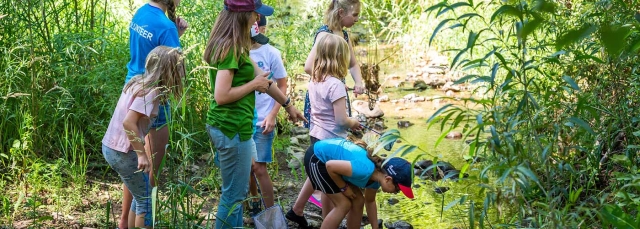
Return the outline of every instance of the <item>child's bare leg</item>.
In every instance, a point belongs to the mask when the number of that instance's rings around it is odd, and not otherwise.
[[[160,168],[159,168],[166,153],[166,146],[169,142],[169,133],[168,128],[169,127],[165,126],[158,130],[152,128],[149,133],[146,137],[146,141],[150,144],[145,144],[145,148],[147,152],[151,152],[151,157],[153,160],[153,165],[151,169],[150,176],[150,181],[151,187],[155,187],[159,182]]]
[[[306,203],[314,191],[313,187],[309,179],[310,178],[307,178],[295,202],[292,208],[295,214],[300,216],[303,215],[304,211],[304,207]]]
[[[347,215],[347,228],[350,229],[359,229],[360,227],[363,214],[364,204],[364,198],[362,193],[358,187],[351,185],[349,187],[354,193],[356,197],[353,199],[351,199],[351,207]]]
[[[325,195],[334,203],[334,207],[327,215],[324,219],[320,229],[333,229],[337,228],[350,210],[352,205],[351,201],[345,196],[341,193],[335,194],[329,194]]]
[[[121,217],[119,223],[118,228],[122,229],[129,228],[128,218],[129,216],[130,208],[132,201],[133,197],[125,184],[122,185],[123,189],[123,192],[122,209]]]
[[[322,212],[322,217],[325,218],[326,218],[327,214],[333,209],[333,205],[332,201],[328,196],[328,195],[323,193],[321,194]]]

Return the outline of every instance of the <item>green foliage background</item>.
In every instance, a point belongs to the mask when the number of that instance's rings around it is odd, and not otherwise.
[[[457,83],[474,85],[477,89],[472,98],[463,99],[469,106],[448,105],[437,111],[428,121],[432,128],[440,128],[444,135],[455,128],[463,128],[465,137],[473,140],[468,152],[470,157],[483,156],[486,162],[469,162],[462,171],[475,171],[469,179],[485,197],[482,204],[463,197],[457,203],[469,212],[465,225],[474,228],[640,228],[640,178],[638,174],[639,122],[638,98],[639,94],[638,53],[640,49],[640,20],[636,2],[627,0],[576,0],[554,1],[531,0],[436,2],[424,0],[364,0],[362,25],[351,32],[365,34],[359,40],[391,43],[417,52],[401,56],[408,59],[429,48],[449,53],[452,68],[466,73]],[[130,1],[64,0],[0,0],[0,114],[0,189],[13,188],[17,190],[0,193],[0,224],[11,223],[15,217],[43,219],[38,209],[44,199],[37,196],[56,196],[59,209],[74,211],[81,205],[79,198],[62,201],[61,197],[80,196],[87,188],[88,172],[100,173],[108,170],[101,161],[100,142],[121,89],[128,59],[128,20],[140,3]],[[177,13],[190,23],[189,31],[181,38],[189,70],[184,101],[174,101],[170,153],[166,163],[171,171],[167,186],[171,195],[158,204],[166,224],[189,227],[202,224],[202,219],[194,216],[204,207],[195,201],[207,189],[218,185],[215,170],[196,176],[184,171],[212,150],[204,130],[205,112],[208,108],[209,86],[201,58],[204,44],[223,1],[184,0]],[[323,6],[306,11],[297,10],[304,2],[291,6],[283,0],[264,1],[278,7],[268,34],[283,54],[289,73],[298,73],[311,45],[313,33],[321,22]],[[394,141],[402,136],[392,130],[380,141]],[[396,154],[406,154],[419,148],[403,147]],[[98,225],[110,225],[103,219]]]

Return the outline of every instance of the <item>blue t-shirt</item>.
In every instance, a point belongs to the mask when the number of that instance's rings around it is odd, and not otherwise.
[[[374,163],[368,158],[366,150],[359,146],[347,140],[339,138],[335,138],[331,139],[325,139],[314,144],[314,153],[318,159],[324,163],[331,160],[343,160],[351,162],[352,170],[352,177],[343,176],[344,180],[360,188],[371,188],[376,189],[380,186],[378,182],[374,182],[368,185],[369,180],[374,171],[375,167]]]
[[[130,61],[127,65],[128,71],[125,83],[129,81],[135,75],[143,74],[145,70],[145,66],[146,58],[152,49],[162,45],[172,47],[180,47],[180,43],[177,28],[174,22],[170,21],[161,9],[148,4],[145,5],[138,9],[131,22],[129,27],[130,35],[129,39],[130,51]]]

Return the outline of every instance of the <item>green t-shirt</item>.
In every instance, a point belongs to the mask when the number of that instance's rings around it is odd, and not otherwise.
[[[207,124],[220,129],[225,135],[231,139],[238,133],[241,141],[249,140],[252,136],[253,130],[252,121],[254,116],[255,100],[255,93],[252,91],[237,101],[224,105],[218,105],[212,95],[212,97],[209,110],[207,114]],[[248,54],[242,54],[238,60],[234,58],[231,49],[226,57],[221,61],[211,64],[215,69],[210,69],[209,72],[211,87],[211,93],[214,94],[215,88],[216,77],[218,70],[234,70],[234,74],[231,87],[235,87],[243,85],[254,79],[254,68]]]

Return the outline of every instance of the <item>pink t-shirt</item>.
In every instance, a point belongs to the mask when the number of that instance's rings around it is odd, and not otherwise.
[[[144,137],[149,131],[154,119],[157,118],[159,101],[156,99],[157,91],[153,90],[145,96],[137,97],[131,92],[137,90],[134,86],[132,90],[123,91],[119,99],[105,135],[102,141],[103,144],[111,149],[126,153],[132,149],[131,145],[123,127],[123,122],[129,110],[135,111],[144,115],[138,122],[138,129],[141,134],[140,139],[144,141]]]
[[[339,127],[335,120],[336,118],[334,114],[333,103],[340,98],[344,98],[348,95],[344,83],[335,77],[328,76],[324,82],[310,82],[308,87],[310,104],[311,104],[310,136],[314,137],[320,140],[332,138],[347,138],[347,133],[346,129]]]

